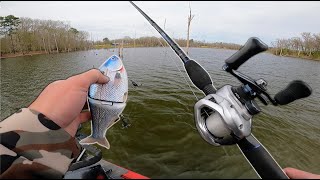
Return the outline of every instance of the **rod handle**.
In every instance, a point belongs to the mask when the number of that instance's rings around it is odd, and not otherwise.
[[[262,179],[289,179],[282,169],[273,158],[271,155],[263,145],[251,134],[251,135],[237,142],[238,146],[245,156],[246,158],[258,174]]]
[[[213,88],[212,81],[209,74],[208,73],[202,66],[195,61],[193,60],[189,60],[184,64],[188,75],[189,75],[189,77],[193,83],[193,84],[207,95],[209,94],[213,94],[217,91]]]

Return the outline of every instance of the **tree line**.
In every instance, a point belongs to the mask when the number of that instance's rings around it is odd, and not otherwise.
[[[0,24],[1,32],[0,30],[1,44],[1,54],[15,54],[17,53],[26,54],[30,52],[41,51],[49,54],[52,53],[67,52],[81,50],[86,50],[92,47],[92,42],[88,40],[89,36],[89,33],[84,31],[80,31],[72,27],[66,22],[49,20],[43,20],[27,18],[23,17],[19,18],[12,15],[6,16],[0,16]]]
[[[294,37],[286,39],[284,38],[278,39],[272,43],[273,48],[271,50],[275,55],[301,57],[315,59],[320,59],[320,33],[316,34],[312,34],[309,32],[303,32],[302,34],[301,32],[301,37]]]
[[[81,50],[86,50],[94,48],[112,48],[122,44],[122,47],[156,47],[167,46],[165,41],[159,37],[146,37],[132,38],[128,36],[122,38],[110,40],[106,37],[101,41],[93,41],[89,40],[89,33],[84,31],[80,31],[72,27],[67,22],[60,21],[32,19],[23,17],[19,18],[12,15],[4,16],[5,17],[0,16],[0,42],[1,56],[4,54],[14,54],[18,53],[23,54],[27,54],[30,52],[44,52],[49,54],[52,53],[67,52]],[[278,39],[271,43],[270,53],[271,52],[276,55],[285,56],[291,56],[315,59],[320,59],[320,33],[316,34],[312,34],[309,32],[303,32],[300,37],[295,37],[286,39],[284,38]],[[216,42],[212,43],[190,39],[189,44],[190,47],[208,48],[231,49],[237,50],[241,48],[241,45],[232,43]],[[181,47],[187,47],[187,39],[174,39]]]
[[[303,32],[300,37],[295,37],[286,39],[284,38],[278,39],[275,41],[271,42],[271,47],[269,48],[269,52],[281,56],[289,56],[305,58],[314,59],[320,59],[320,33],[316,34],[312,34],[309,32]],[[97,41],[95,47],[110,47],[123,43],[125,47],[155,47],[166,46],[166,42],[162,38],[158,37],[148,37],[132,38],[128,36],[119,39],[109,40],[108,38],[104,38],[103,41]],[[191,47],[198,47],[202,48],[204,47],[208,48],[229,49],[238,50],[243,46],[238,44],[232,43],[217,42],[209,43],[210,42],[197,41],[190,39],[189,43]],[[173,39],[182,47],[187,47],[187,39]]]
[[[158,47],[167,46],[166,42],[160,37],[149,36],[136,38],[132,38],[128,36],[126,36],[123,38],[116,39],[110,40],[109,38],[105,38],[101,41],[96,41],[95,43],[96,47],[113,47],[123,43],[124,48],[125,47]],[[237,44],[232,43],[216,42],[212,43],[194,40],[190,38],[189,43],[189,47],[210,48],[233,49],[238,49],[242,46]],[[185,39],[174,39],[176,43],[177,43],[182,47],[186,47],[187,45],[187,40]]]

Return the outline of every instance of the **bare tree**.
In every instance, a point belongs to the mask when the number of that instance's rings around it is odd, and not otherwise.
[[[10,53],[14,53],[18,52],[22,54],[34,51],[43,51],[47,53],[54,53],[71,51],[80,50],[85,50],[89,48],[87,47],[92,47],[90,42],[88,40],[89,34],[84,31],[78,31],[77,29],[73,28],[67,23],[61,21],[43,20],[27,18],[22,17],[20,18],[15,17],[12,15],[4,17],[0,17],[1,32],[2,36],[0,36],[1,42],[1,55]]]
[[[311,56],[312,50],[312,36],[310,32],[304,32],[301,34],[303,39],[304,39],[304,43],[305,49],[308,53],[309,55],[307,56]]]
[[[59,50],[56,37],[56,34],[55,33],[53,34],[54,38],[56,47],[56,52],[59,53]]]
[[[191,12],[190,1],[189,3],[189,11],[188,22],[187,37],[187,38],[186,53],[189,54],[189,42],[190,28],[191,22],[195,15],[192,15]]]
[[[278,39],[274,42],[272,43],[273,47],[273,51],[276,55],[285,56],[304,57],[314,59],[320,59],[320,33],[316,34],[312,34],[309,32],[305,32],[301,33],[301,37],[295,37],[287,39],[281,38],[283,39]]]
[[[299,52],[298,53],[298,55],[297,53],[298,57],[299,57],[302,50],[303,44],[302,46],[302,41],[300,37],[294,37],[290,39],[292,45],[292,49]]]
[[[312,35],[314,36],[315,46],[315,50],[318,52],[320,52],[320,33]]]

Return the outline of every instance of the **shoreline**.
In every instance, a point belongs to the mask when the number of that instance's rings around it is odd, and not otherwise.
[[[0,59],[13,58],[18,57],[31,56],[36,55],[47,54],[49,54],[44,51],[33,51],[35,52],[23,53],[19,53],[11,54],[13,53],[9,54],[1,54]],[[53,54],[57,54],[55,53],[50,53]]]
[[[44,51],[33,51],[35,52],[30,52],[23,54],[24,53],[7,54],[0,55],[0,59],[4,59],[20,57],[30,56],[37,55],[48,54],[50,53],[48,53]],[[303,59],[307,60],[320,61],[320,59],[316,59],[308,57],[301,57],[289,55],[281,55],[283,56],[273,54],[272,52],[267,52],[269,53],[279,57],[287,57],[294,58]],[[111,49],[109,48],[103,48],[99,47],[101,48],[94,48],[98,50],[101,49]],[[208,47],[190,47],[193,48],[210,48]],[[49,54],[59,54],[56,51]],[[132,47],[123,47],[126,48],[134,48]],[[67,52],[58,52],[61,53],[69,53]],[[139,48],[143,46],[139,46],[135,48]],[[75,51],[69,51],[72,52],[77,52]],[[227,48],[222,48],[225,49]],[[229,49],[232,50],[234,49]],[[219,49],[221,49],[220,47]]]
[[[307,57],[301,57],[289,55],[281,55],[283,56],[273,54],[274,53],[270,53],[276,56],[281,57],[287,57],[300,59],[311,60],[316,61],[320,61],[320,59]]]
[[[63,51],[58,53],[56,52],[47,53],[46,51],[32,51],[34,52],[30,52],[23,54],[24,53],[6,54],[1,54],[0,59],[12,58],[21,57],[30,56],[37,55],[41,55],[45,54],[49,55],[50,53],[50,55],[54,54],[67,53],[72,52],[76,52],[78,51],[73,51],[65,52]],[[83,50],[77,50],[80,51],[85,51]],[[88,50],[90,50],[89,48]]]

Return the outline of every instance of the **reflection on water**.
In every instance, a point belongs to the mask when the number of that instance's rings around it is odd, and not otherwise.
[[[130,119],[131,127],[123,129],[120,122],[108,131],[107,135],[112,148],[103,152],[104,158],[114,163],[153,178],[258,178],[236,146],[214,147],[202,140],[194,125],[193,118],[193,106],[196,100],[192,90],[199,99],[204,95],[193,86],[190,87],[186,84],[191,82],[187,77],[181,62],[168,48],[133,48],[124,50],[124,64],[128,73],[129,79],[143,85],[138,88],[129,83],[129,99],[124,115]],[[264,52],[252,58],[239,68],[240,71],[252,77],[265,79],[268,83],[268,90],[273,96],[291,81],[297,79],[307,82],[313,89],[313,93],[310,97],[295,102],[289,105],[276,107],[272,106],[262,106],[263,112],[253,118],[253,133],[268,150],[282,167],[290,166],[320,174],[319,164],[320,160],[319,152],[320,144],[320,93],[318,89],[320,85],[320,62],[304,60],[294,58],[278,57]],[[1,120],[13,113],[19,108],[28,106],[50,82],[83,72],[93,67],[99,67],[102,62],[114,52],[105,50],[93,50],[79,52],[14,58],[1,60]],[[214,85],[219,88],[226,84],[236,85],[240,84],[236,79],[221,69],[225,59],[235,52],[231,50],[205,49],[192,48],[189,55],[198,61],[211,75]],[[86,129],[90,132],[90,127],[87,123]]]

